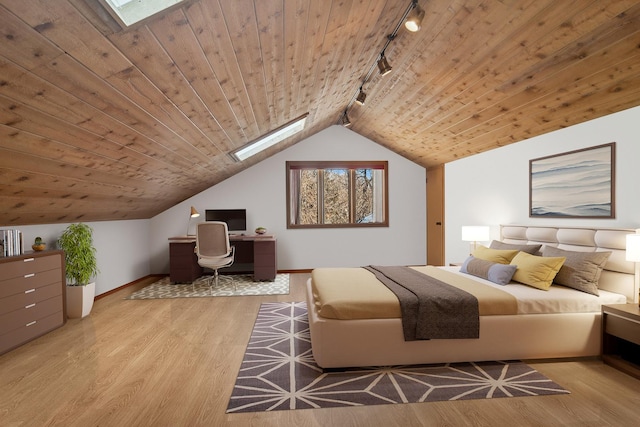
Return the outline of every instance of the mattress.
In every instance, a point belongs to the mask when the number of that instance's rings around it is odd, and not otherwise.
[[[320,317],[346,320],[351,319],[400,318],[400,307],[396,296],[370,273],[363,268],[323,268],[312,271],[312,288],[315,304]],[[484,316],[494,314],[535,314],[600,312],[602,304],[611,304],[626,303],[626,296],[602,290],[599,297],[562,286],[554,285],[546,291],[513,282],[505,286],[498,285],[486,280],[459,272],[459,267],[439,267],[438,269],[461,277],[466,284],[470,282],[474,285],[467,290],[471,292],[476,285],[481,293],[491,293],[492,289],[502,294],[506,293],[515,300],[513,312],[490,312],[481,309],[480,313]],[[413,267],[421,271],[426,267]]]

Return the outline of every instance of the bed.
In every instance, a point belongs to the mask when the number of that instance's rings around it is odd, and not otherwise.
[[[635,229],[552,227],[505,225],[501,228],[500,242],[510,245],[541,245],[566,251],[583,252],[610,252],[598,281],[599,297],[555,284],[546,292],[513,282],[501,288],[522,288],[531,298],[519,296],[517,314],[480,315],[479,320],[479,338],[461,339],[437,339],[405,341],[400,317],[391,316],[342,319],[322,316],[323,307],[318,298],[315,281],[343,281],[346,286],[359,280],[360,269],[336,269],[337,275],[323,274],[325,269],[315,269],[307,284],[306,295],[313,357],[321,368],[340,368],[360,366],[381,366],[493,360],[536,359],[594,356],[601,354],[601,304],[632,302],[638,303],[638,265],[625,260],[626,235],[640,232]],[[537,311],[536,294],[553,299],[558,297],[561,302],[554,301],[546,305],[557,308]],[[459,271],[461,267],[437,267],[451,274],[470,276]],[[489,286],[500,286],[478,277],[472,279]],[[368,304],[367,295],[363,292],[362,304]]]

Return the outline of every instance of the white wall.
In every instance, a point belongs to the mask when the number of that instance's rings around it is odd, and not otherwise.
[[[96,278],[96,294],[99,295],[150,274],[149,257],[149,220],[129,220],[125,221],[114,221],[86,222],[93,230],[94,245],[97,250],[97,261],[100,272]],[[23,232],[25,246],[25,250],[30,250],[31,245],[36,237],[41,237],[47,244],[47,249],[55,249],[57,240],[68,224],[49,224],[45,225],[21,226],[12,227],[8,226],[1,228],[17,228]]]
[[[445,165],[445,218],[446,262],[461,262],[468,256],[469,245],[461,240],[460,232],[462,225],[491,225],[493,238],[499,238],[499,224],[512,224],[586,226],[640,228],[640,168],[637,163],[640,158],[640,106],[617,113],[460,160]],[[587,219],[529,218],[529,160],[602,144],[616,141],[615,188],[616,219]]]
[[[186,234],[189,209],[192,204],[202,215],[197,219],[203,222],[205,209],[247,208],[247,227],[250,231],[261,225],[277,236],[278,270],[294,270],[328,266],[356,266],[372,264],[422,264],[426,262],[426,172],[424,168],[341,126],[332,126],[263,161],[168,210],[151,219],[150,231],[151,269],[152,273],[169,273],[168,237]],[[286,199],[285,162],[291,160],[389,160],[389,210],[390,224],[388,228],[306,229],[286,229]]]

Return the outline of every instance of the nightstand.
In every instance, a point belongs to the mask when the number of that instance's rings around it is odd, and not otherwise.
[[[605,363],[614,367],[628,374],[640,379],[640,307],[636,304],[618,304],[614,305],[602,305],[602,358]]]

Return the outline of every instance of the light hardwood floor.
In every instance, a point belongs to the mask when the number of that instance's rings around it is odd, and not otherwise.
[[[90,316],[82,320],[71,320],[62,328],[0,357],[0,426],[26,426],[317,426],[629,426],[636,425],[640,414],[640,381],[615,370],[596,359],[564,361],[528,361],[537,369],[571,391],[571,395],[392,405],[329,409],[282,411],[269,413],[225,414],[227,403],[261,302],[304,300],[303,284],[308,274],[293,274],[290,294],[282,296],[239,297],[134,301],[123,298],[155,279],[141,282],[98,300]]]

